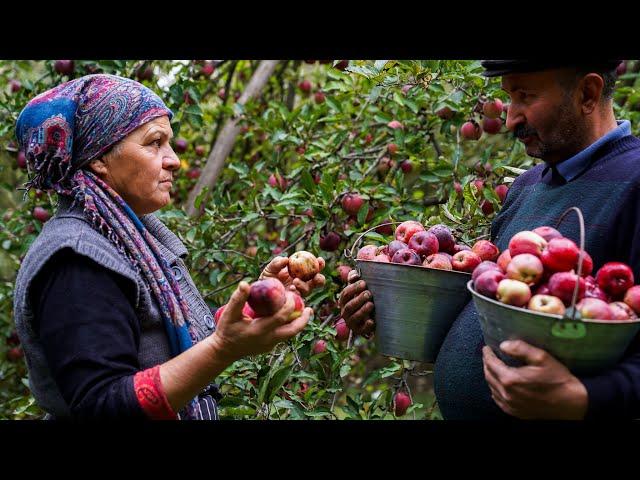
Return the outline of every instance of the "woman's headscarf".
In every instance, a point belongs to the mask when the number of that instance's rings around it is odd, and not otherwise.
[[[16,133],[20,147],[25,153],[32,176],[26,186],[27,190],[33,187],[44,190],[52,190],[63,196],[69,196],[82,206],[85,215],[93,227],[112,242],[129,261],[149,287],[159,304],[173,356],[181,353],[198,341],[196,330],[188,323],[189,309],[172,274],[170,267],[162,255],[154,239],[139,219],[118,193],[90,171],[82,167],[105,153],[115,144],[141,125],[161,116],[172,117],[172,113],[152,90],[133,80],[112,75],[98,74],[85,76],[62,84],[39,95],[30,101],[20,114],[17,122]]]

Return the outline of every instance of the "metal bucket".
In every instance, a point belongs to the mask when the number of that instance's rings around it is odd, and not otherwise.
[[[485,342],[506,364],[519,367],[522,363],[500,351],[499,345],[502,341],[518,339],[544,350],[566,366],[575,374],[592,374],[615,365],[622,357],[629,345],[640,329],[640,320],[597,320],[587,319],[572,321],[559,315],[546,314],[504,304],[475,292],[471,280],[466,286],[471,293],[477,310]]]
[[[439,350],[452,324],[464,307],[471,299],[466,287],[471,274],[454,271],[440,270],[408,265],[360,260],[355,260],[356,267],[372,294],[375,307],[376,330],[375,335],[378,351],[384,355],[409,360],[434,363]]]

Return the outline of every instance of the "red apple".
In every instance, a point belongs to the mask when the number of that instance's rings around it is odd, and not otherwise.
[[[10,361],[14,362],[19,360],[24,357],[24,353],[21,347],[18,346],[10,349],[7,351],[6,358]]]
[[[251,286],[248,301],[249,305],[256,313],[260,317],[272,315],[282,308],[286,300],[286,291],[284,285],[278,280],[274,278],[265,278],[267,279],[255,281]]]
[[[464,250],[453,255],[451,263],[454,270],[470,273],[483,261],[475,252]]]
[[[540,257],[547,245],[547,241],[539,235],[531,231],[522,231],[515,234],[510,240],[508,248],[512,257],[525,253],[529,253]]]
[[[312,348],[313,355],[317,355],[323,353],[327,350],[327,346],[325,341],[320,339],[315,342]]]
[[[480,205],[482,211],[486,216],[490,215],[494,212],[494,208],[492,203],[489,201],[485,199],[484,201],[483,199]]]
[[[391,169],[395,166],[396,162],[389,157],[386,156],[381,158],[379,162],[377,167],[377,171],[382,174],[385,174]]]
[[[495,99],[492,101],[488,101],[483,104],[483,112],[486,117],[493,119],[499,118],[503,112],[503,102],[499,99]]]
[[[136,77],[141,81],[147,80],[151,80],[153,77],[153,67],[150,65],[140,65],[136,70]]]
[[[501,253],[496,261],[497,265],[500,267],[503,272],[506,272],[507,267],[509,263],[510,263],[512,259],[510,251],[507,249]]]
[[[312,253],[305,251],[297,251],[289,257],[288,268],[289,275],[293,278],[298,278],[304,281],[308,281],[314,278],[320,271],[320,264],[317,258]]]
[[[499,118],[491,118],[485,117],[482,121],[482,130],[490,134],[495,134],[499,133],[501,128],[503,124],[502,120]]]
[[[185,153],[188,147],[188,143],[185,139],[179,138],[175,140],[174,149],[176,153]]]
[[[387,126],[392,129],[403,129],[404,127],[402,123],[396,120],[391,120],[393,121],[388,122]]]
[[[448,106],[444,106],[444,107],[436,111],[435,114],[440,118],[444,120],[450,120],[454,115],[454,111],[451,110]]]
[[[615,302],[609,303],[609,307],[612,313],[612,319],[617,320],[624,320],[637,319],[637,315],[631,307],[624,302],[617,301]]]
[[[321,104],[325,102],[325,94],[322,92],[321,91],[317,91],[314,95],[314,100],[316,104]]]
[[[483,261],[472,271],[472,279],[474,283],[478,276],[486,271],[491,270],[501,270],[499,266],[495,262],[491,261]]]
[[[411,401],[410,397],[406,392],[402,391],[398,391],[393,397],[394,411],[396,417],[403,416],[411,405]]]
[[[340,60],[339,62],[334,65],[334,66],[336,69],[344,71],[349,65],[349,60]]]
[[[400,167],[404,174],[412,172],[413,166],[410,160],[405,160],[400,163]]]
[[[520,307],[527,305],[531,297],[531,292],[529,286],[521,281],[505,278],[499,282],[496,294],[496,299],[503,303]],[[484,276],[493,272],[485,272]]]
[[[62,75],[71,75],[74,71],[75,66],[73,60],[56,60],[54,64],[54,70],[58,73]]]
[[[423,230],[417,232],[411,236],[407,246],[418,254],[423,258],[438,252],[439,245],[437,237],[432,233]]]
[[[206,152],[205,146],[201,145],[199,145],[195,147],[195,151],[196,155],[200,156],[204,156]]]
[[[422,264],[423,267],[438,269],[447,270],[452,270],[452,266],[450,261],[445,254],[436,253],[426,257]]]
[[[364,199],[357,193],[348,193],[343,196],[341,202],[342,207],[344,211],[350,215],[357,215],[360,209],[364,203]]]
[[[391,262],[390,258],[387,254],[383,253],[380,253],[376,255],[372,260],[378,262],[390,263]]]
[[[478,140],[482,134],[482,130],[479,124],[474,121],[468,121],[463,124],[460,129],[460,134],[461,132],[462,137],[468,140]]]
[[[583,318],[592,319],[609,320],[613,319],[613,314],[607,302],[594,298],[584,298],[576,304],[576,308],[580,313]]]
[[[529,301],[527,307],[530,310],[548,314],[564,315],[566,309],[561,299],[552,295],[544,294],[534,294]]]
[[[340,341],[344,341],[349,338],[350,330],[343,318],[339,318],[334,325],[336,332],[336,337],[335,335],[336,340]]]
[[[278,188],[283,191],[287,188],[288,183],[286,179],[276,172],[275,174],[271,174],[268,179],[268,183],[271,187],[276,188]]]
[[[338,264],[337,269],[341,282],[346,284],[348,282],[348,278],[349,272],[353,269],[349,266],[345,265],[339,265]]]
[[[624,303],[631,307],[636,314],[640,314],[640,285],[636,285],[638,286],[633,286],[629,288],[626,292],[624,296]]]
[[[186,173],[187,178],[192,179],[196,179],[200,177],[201,173],[201,172],[200,168],[196,167],[189,169]]]
[[[21,83],[20,81],[15,79],[11,79],[9,82],[11,92],[14,93],[18,92],[22,87]]]
[[[585,251],[583,251],[584,253],[582,264],[582,267],[580,275],[584,277],[588,276],[592,273],[593,269],[593,261],[590,255]],[[576,273],[577,271],[577,266],[576,268]]]
[[[557,238],[563,238],[563,235],[559,231],[552,227],[546,226],[540,226],[531,231],[539,235],[543,238],[548,242],[552,239]]]
[[[288,320],[291,321],[301,316],[302,313],[305,306],[301,296],[295,292],[291,291],[286,291],[287,298],[293,298],[294,304],[294,310],[288,315]]]
[[[620,76],[625,74],[627,70],[627,65],[625,61],[622,61],[616,68],[616,75]]]
[[[437,237],[438,241],[438,252],[456,253],[453,250],[455,243],[451,230],[446,225],[442,224],[438,224],[429,228],[427,231],[433,234]]]
[[[383,235],[392,235],[393,233],[393,226],[391,225],[384,225],[376,228],[375,231]],[[386,223],[390,223],[391,221],[390,219],[386,219],[381,221],[382,224]]]
[[[356,258],[360,260],[372,260],[378,253],[378,247],[374,245],[365,245],[359,249],[358,253]]]
[[[325,235],[320,237],[319,244],[320,249],[324,251],[333,251],[337,250],[341,239],[339,235],[332,231]]]
[[[398,250],[404,249],[405,248],[409,248],[407,244],[401,241],[397,240],[393,240],[388,246],[386,254],[390,257],[392,258]]]
[[[27,162],[25,153],[23,151],[19,151],[16,160],[18,167],[22,169],[27,169]]]
[[[514,256],[508,265],[506,270],[506,274],[508,278],[521,281],[530,286],[534,285],[542,279],[544,268],[540,259],[534,255],[525,253]]]
[[[454,189],[458,195],[463,193],[463,188],[461,184],[459,182],[455,181],[454,184]]]
[[[472,251],[478,255],[482,260],[495,261],[498,257],[500,253],[498,248],[491,242],[487,240],[478,240],[472,247]]]
[[[455,254],[462,251],[471,251],[471,247],[468,246],[463,244],[455,244],[452,250],[451,249],[452,254]]]
[[[391,260],[392,263],[397,263],[411,265],[421,265],[422,262],[420,256],[413,250],[409,248],[403,248],[405,249],[398,250],[393,256]]]
[[[43,223],[47,221],[50,217],[51,216],[49,212],[42,207],[38,206],[36,206],[33,210],[32,214],[35,219]]]
[[[389,143],[387,146],[387,150],[390,155],[394,155],[398,150],[398,146],[394,143]]]
[[[496,298],[498,287],[501,281],[505,279],[505,275],[498,268],[485,271],[477,277],[473,284],[476,291],[480,294],[488,297],[494,299]]]
[[[310,93],[310,92],[312,88],[311,82],[308,80],[303,80],[298,84],[298,88],[304,93],[306,94]]]
[[[553,238],[548,243],[546,249],[542,252],[541,259],[544,266],[548,270],[556,272],[573,270],[576,267],[580,251],[577,245],[571,240],[567,238]]]
[[[560,298],[568,307],[571,303],[576,282],[578,280],[578,294],[576,300],[576,302],[585,297],[586,284],[583,278],[578,276],[572,272],[559,272],[553,274],[549,279],[548,285],[551,294]]]
[[[614,299],[622,298],[626,291],[634,285],[634,277],[633,272],[629,266],[621,262],[607,262],[598,271],[596,275],[596,281],[599,287]]]
[[[535,288],[535,289],[533,293],[537,295],[551,295],[548,285],[548,283],[544,283]]]
[[[494,190],[497,195],[500,199],[501,203],[503,204],[506,198],[509,189],[507,185],[501,184],[494,188]]]
[[[416,221],[405,221],[396,227],[395,236],[396,240],[401,241],[407,244],[415,233],[425,230],[424,226],[420,223]]]

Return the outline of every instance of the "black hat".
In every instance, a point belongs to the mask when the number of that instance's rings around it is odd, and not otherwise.
[[[557,68],[574,67],[592,69],[595,71],[610,71],[615,70],[622,60],[590,59],[592,60],[482,60],[481,63],[485,70],[482,74],[487,77],[492,77],[505,75],[513,73],[527,73],[540,71]]]

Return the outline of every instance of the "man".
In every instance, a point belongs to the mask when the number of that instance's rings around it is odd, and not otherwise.
[[[594,272],[607,261],[622,261],[632,266],[636,280],[640,280],[640,140],[631,135],[629,121],[615,121],[612,98],[618,61],[595,61],[579,64],[517,60],[491,60],[482,62],[487,77],[502,76],[502,88],[511,98],[506,125],[526,147],[527,154],[545,161],[516,178],[502,208],[492,224],[492,239],[501,251],[508,248],[508,241],[515,233],[544,225],[555,226],[561,214],[571,206],[578,206],[584,214],[586,232],[585,247],[594,260]],[[501,346],[502,352],[526,362],[523,367],[508,367],[485,345],[474,304],[470,302],[455,321],[442,346],[434,368],[434,390],[444,419],[583,419],[640,417],[640,342],[633,343],[616,367],[595,375],[576,377],[549,354],[522,341],[504,342]],[[344,319],[356,333],[368,335],[374,331],[373,304],[363,281],[357,281],[357,272],[351,271],[351,282],[341,294],[340,303]],[[579,237],[578,219],[570,214],[558,228],[564,235],[577,241]]]

